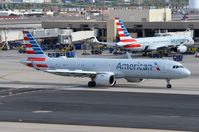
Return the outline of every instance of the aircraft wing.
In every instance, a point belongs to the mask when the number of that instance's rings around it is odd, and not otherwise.
[[[111,47],[117,46],[115,45],[118,43],[110,42],[98,42],[100,41],[96,42],[96,43],[104,45]]]
[[[105,45],[110,47],[111,46],[112,47],[117,45],[117,43],[115,42],[102,42],[98,41],[96,37],[94,37],[93,40],[94,42],[100,44]]]
[[[152,44],[148,45],[147,51],[148,50],[153,51],[159,49],[167,47],[168,46],[164,43],[160,43],[156,44]]]
[[[80,77],[90,77],[98,75],[97,74],[97,72],[93,71],[87,71],[79,70],[75,70],[61,69],[57,69],[55,70],[48,70],[44,71],[52,74],[54,74],[63,76],[67,76]]]

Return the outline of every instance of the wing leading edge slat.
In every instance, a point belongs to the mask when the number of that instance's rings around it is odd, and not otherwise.
[[[54,74],[63,76],[67,76],[82,77],[89,77],[96,76],[97,72],[93,71],[87,71],[79,70],[75,70],[61,69],[58,69],[54,70],[48,70],[44,71],[52,74]]]

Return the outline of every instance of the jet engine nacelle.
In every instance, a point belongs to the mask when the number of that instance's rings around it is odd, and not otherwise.
[[[144,79],[136,78],[127,78],[125,79],[129,82],[135,83],[139,83],[144,81]]]
[[[114,75],[112,74],[105,73],[103,74],[98,74],[95,79],[96,85],[111,86],[115,85],[116,81]]]
[[[178,47],[177,46],[177,50],[176,48],[177,52],[181,53],[185,53],[187,51],[187,47],[183,45]]]

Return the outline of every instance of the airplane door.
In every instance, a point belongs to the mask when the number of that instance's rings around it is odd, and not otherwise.
[[[84,64],[78,63],[77,65],[77,69],[83,69],[84,68]]]
[[[163,73],[167,73],[167,68],[168,64],[167,63],[163,63],[161,72]]]

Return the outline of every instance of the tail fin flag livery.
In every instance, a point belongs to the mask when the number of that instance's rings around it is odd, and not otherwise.
[[[26,54],[28,54],[28,58],[21,63],[23,63],[27,65],[27,66],[34,67],[36,69],[46,68],[48,67],[45,63],[45,62],[48,57],[44,52],[40,46],[29,31],[23,31],[24,40],[23,40],[25,48],[26,48]]]
[[[131,37],[125,26],[123,22],[119,17],[115,17],[115,23],[117,30],[117,31],[120,41],[121,42],[117,43],[117,45],[122,46],[125,48],[129,49],[133,48],[137,48],[141,47],[141,44],[137,43],[137,41],[133,38]]]
[[[119,17],[115,17],[115,22],[117,29],[118,34],[120,39],[120,41],[125,43],[126,42],[136,42],[136,40],[131,37],[125,26],[123,22]]]
[[[26,49],[26,53],[30,56],[28,57],[44,57],[46,56],[42,49],[37,42],[33,37],[29,31],[23,31],[24,39],[24,44]]]

